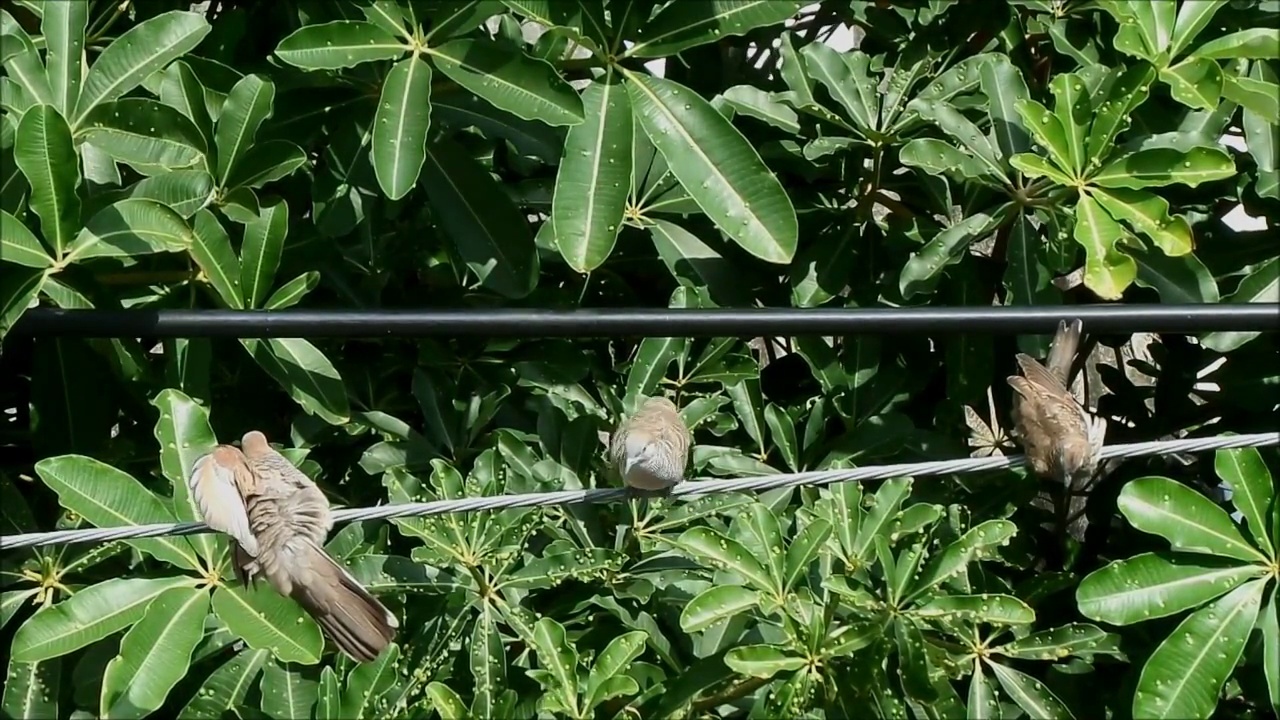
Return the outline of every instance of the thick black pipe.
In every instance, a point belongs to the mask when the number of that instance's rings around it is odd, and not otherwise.
[[[1051,333],[1060,319],[1080,317],[1087,331],[1102,333],[1158,332],[1184,334],[1214,331],[1280,331],[1280,306],[1270,304],[1113,305],[1010,307],[671,309],[587,309],[569,310],[501,309],[233,311],[229,310],[116,310],[36,308],[26,312],[11,333],[35,336],[114,337],[237,337],[241,338],[318,337],[374,338],[383,337],[457,337],[464,336],[545,338],[624,337],[732,337],[881,334],[1020,334]]]

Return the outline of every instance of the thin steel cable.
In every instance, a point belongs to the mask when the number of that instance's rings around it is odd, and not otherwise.
[[[733,479],[694,480],[680,484],[671,490],[670,496],[683,498],[735,492],[757,492],[792,486],[821,486],[839,482],[850,482],[899,477],[970,473],[1009,468],[1023,463],[1023,455],[1012,455],[861,467],[861,468],[776,474]],[[334,510],[333,517],[337,523],[425,516],[527,507],[609,502],[633,495],[625,488],[613,488],[505,495],[395,504]],[[0,538],[0,547],[6,550],[64,543],[101,543],[129,539],[187,535],[214,532],[203,523],[165,523],[147,525],[80,529],[12,535]],[[1199,452],[1221,449],[1280,445],[1280,432],[1272,432],[1125,444],[1103,447],[1101,459]]]

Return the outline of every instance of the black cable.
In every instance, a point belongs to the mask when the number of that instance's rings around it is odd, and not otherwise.
[[[1052,333],[1060,319],[1081,317],[1087,332],[1110,333],[1158,332],[1184,334],[1215,331],[1280,331],[1280,305],[1260,304],[1165,304],[1010,307],[831,308],[603,309],[550,310],[534,309],[321,310],[249,311],[227,310],[117,310],[34,308],[23,315],[11,332],[17,335],[91,337],[228,337],[251,338],[284,337],[463,337],[734,337],[879,334],[1019,334]]]

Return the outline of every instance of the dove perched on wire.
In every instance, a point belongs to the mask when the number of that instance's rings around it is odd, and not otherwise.
[[[1028,464],[1034,473],[1061,484],[1064,501],[1059,502],[1057,513],[1063,530],[1070,530],[1073,535],[1082,535],[1082,528],[1078,523],[1083,517],[1084,493],[1088,488],[1096,470],[1104,440],[1106,427],[1105,419],[1092,416],[1076,399],[1070,390],[1072,366],[1080,343],[1082,323],[1077,318],[1070,323],[1060,322],[1045,365],[1021,352],[1015,357],[1022,376],[1009,376],[1008,382],[1015,392],[1012,409],[1014,425],[1012,433],[1023,447]]]
[[[663,397],[654,397],[646,400],[633,415],[622,422],[614,433],[610,445],[610,458],[627,486],[641,490],[651,491],[668,489],[683,481],[691,442],[691,434],[675,404]]]
[[[325,552],[323,544],[333,524],[327,499],[315,484],[269,445],[263,433],[252,430],[241,439],[242,450],[222,444],[195,462],[188,486],[207,525],[232,537],[233,565],[237,576],[246,586],[262,575],[276,591],[295,600],[319,625],[340,650],[359,663],[375,660],[393,639],[399,622],[386,607]]]

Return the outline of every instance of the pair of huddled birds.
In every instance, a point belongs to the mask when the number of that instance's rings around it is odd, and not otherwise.
[[[276,591],[297,601],[341,651],[359,663],[375,660],[394,638],[399,623],[396,617],[323,549],[333,523],[328,501],[316,484],[272,448],[261,431],[245,433],[239,447],[221,444],[195,462],[187,485],[208,527],[230,536],[235,576],[246,586],[263,576]],[[1078,488],[1093,475],[1106,423],[1091,417],[1070,393],[1070,372],[1079,342],[1081,323],[1059,325],[1045,366],[1023,353],[1016,358],[1023,375],[1007,379],[1015,392],[1013,411],[1016,437],[1022,442],[1031,469],[1038,475],[1054,478],[1069,488]],[[662,396],[647,399],[611,436],[608,457],[627,486],[646,491],[663,491],[683,481],[692,436],[676,405]]]

